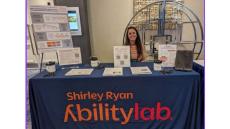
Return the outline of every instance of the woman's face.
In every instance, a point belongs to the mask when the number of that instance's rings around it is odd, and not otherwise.
[[[128,32],[128,37],[131,43],[131,41],[134,41],[134,43],[137,37],[137,34],[135,30],[133,29],[129,29]]]

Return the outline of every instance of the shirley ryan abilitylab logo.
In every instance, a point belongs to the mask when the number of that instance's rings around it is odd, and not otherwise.
[[[77,93],[78,92],[68,92],[67,95],[67,100],[71,101],[91,99],[98,100],[102,101],[104,97],[104,99],[109,99],[116,98],[116,103],[110,105],[107,103],[98,102],[100,103],[94,103],[93,102],[91,106],[84,107],[77,103],[78,104],[68,104],[65,109],[64,122],[82,122],[93,121],[97,122],[112,121],[119,122],[123,125],[127,124],[128,123],[132,120],[133,121],[151,121],[155,120],[160,121],[172,120],[172,115],[171,110],[170,108],[166,106],[162,106],[161,102],[157,102],[154,107],[141,107],[139,106],[140,104],[136,102],[132,105],[129,107],[125,106],[125,108],[120,106],[120,107],[116,106],[119,101],[119,100],[123,99],[133,99],[134,94],[130,92],[128,93],[116,93],[112,92],[108,91],[110,92],[100,93],[93,93],[89,92],[85,93],[81,92]],[[113,98],[112,94],[114,94]]]

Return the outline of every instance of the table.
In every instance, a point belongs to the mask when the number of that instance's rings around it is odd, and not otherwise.
[[[32,123],[32,129],[110,129],[114,128],[119,129],[195,129],[201,129],[201,104],[200,81],[199,73],[193,71],[189,72],[175,71],[169,74],[164,74],[154,71],[149,75],[132,75],[129,68],[124,68],[124,76],[108,77],[103,77],[102,74],[104,69],[95,69],[90,76],[75,76],[67,77],[63,75],[70,69],[67,68],[63,69],[59,68],[54,77],[47,77],[45,71],[30,79],[29,82],[29,94]],[[152,63],[132,63],[132,66],[148,66],[152,71]],[[79,66],[82,68],[90,66]],[[112,66],[106,64],[103,66]]]
[[[204,60],[196,60],[198,61],[194,61],[193,66],[193,70],[199,73],[200,75],[200,79],[203,87],[204,89]]]
[[[200,75],[200,81],[201,87],[200,85],[201,89],[200,87],[201,93],[201,113],[202,111],[201,118],[202,128],[204,128],[205,111],[205,103],[204,105],[205,101],[205,97],[204,99],[205,93],[205,89],[204,78],[205,80],[204,76],[205,76],[204,60],[195,60],[193,64],[193,70],[199,73]]]

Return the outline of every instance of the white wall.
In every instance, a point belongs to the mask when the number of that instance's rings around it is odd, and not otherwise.
[[[93,55],[98,56],[101,61],[104,62],[113,62],[113,53],[112,46],[117,45],[122,45],[123,35],[126,26],[129,21],[132,17],[133,13],[133,0],[88,0],[88,15],[91,41],[92,51]],[[186,5],[190,8],[197,14],[201,21],[202,23],[203,19],[203,7],[204,3],[203,0],[184,0],[185,4]],[[189,29],[184,29],[187,31],[185,32],[186,36],[184,37],[191,37],[191,36],[193,32],[188,30]],[[201,60],[203,57],[203,52],[201,56]]]
[[[122,45],[123,41],[123,34],[126,26],[129,21],[132,17],[133,9],[133,0],[88,0],[88,16],[90,32],[90,39],[92,47],[92,55],[98,56],[101,61],[106,62],[113,62],[113,51],[112,47],[115,45]]]

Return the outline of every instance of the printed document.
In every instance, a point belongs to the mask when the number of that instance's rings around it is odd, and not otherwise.
[[[146,66],[147,67],[132,67],[130,68],[133,75],[144,74],[152,74],[151,70]]]
[[[121,68],[105,68],[104,73],[103,71],[103,76],[119,76],[123,75],[123,69]]]
[[[93,70],[94,69],[72,69],[65,74],[67,76],[81,75],[91,75],[91,74]]]

